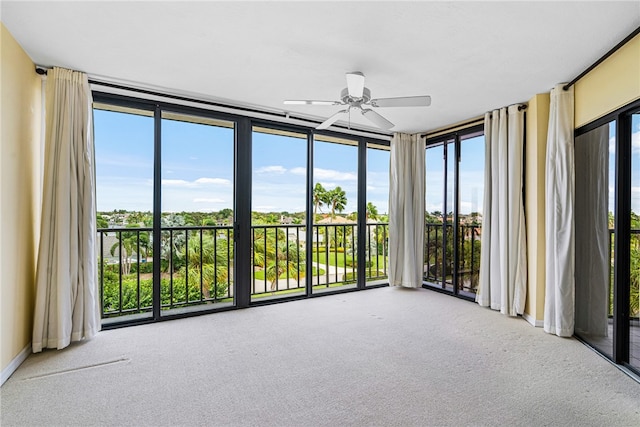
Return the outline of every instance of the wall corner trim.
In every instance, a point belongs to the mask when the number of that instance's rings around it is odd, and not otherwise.
[[[27,358],[31,353],[32,348],[32,344],[30,343],[24,347],[16,357],[1,371],[0,378],[0,386],[4,384],[18,368]]]
[[[536,319],[535,318],[527,313],[524,313],[522,316],[525,320],[533,326],[536,327],[543,327],[545,321]]]

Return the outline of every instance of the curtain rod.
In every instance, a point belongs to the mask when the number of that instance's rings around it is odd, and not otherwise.
[[[595,62],[589,67],[567,84],[563,86],[563,90],[567,90],[583,77],[603,62],[623,46],[640,33],[640,26],[634,30],[634,31]]]
[[[88,78],[88,83],[105,87],[124,90],[154,96],[167,98],[180,101],[192,102],[215,107],[228,108],[235,110],[239,112],[265,114],[280,118],[290,118],[305,121],[314,124],[319,124],[319,121],[315,121],[305,118],[297,118],[289,112],[278,113],[238,106],[228,105],[211,101],[192,98],[184,96],[170,94],[144,89],[126,86],[118,84],[100,81]],[[387,133],[377,132],[369,130],[354,129],[339,125],[334,124],[333,126],[346,131],[355,130],[353,131],[364,133],[369,135],[386,139],[392,136]],[[36,66],[35,70],[38,75],[47,75],[47,69],[42,67]]]
[[[427,137],[431,134],[435,134],[442,135],[446,133],[447,131],[457,129],[455,130],[460,130],[468,126],[472,125],[477,124],[484,119],[481,117],[469,121],[453,125],[446,128],[438,129],[434,130],[432,133],[428,133],[420,134],[420,137]],[[518,110],[521,111],[526,109],[527,105],[523,104],[518,106]]]

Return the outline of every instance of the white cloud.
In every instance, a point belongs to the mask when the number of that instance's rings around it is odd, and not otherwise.
[[[228,185],[232,183],[227,179],[219,178],[213,178],[203,177],[195,180],[194,183],[199,184],[207,184],[224,185]]]
[[[632,154],[640,154],[640,131],[637,131],[633,133],[632,132],[631,143]],[[612,136],[609,140],[609,152],[613,154],[615,152],[616,138]]]
[[[343,172],[334,170],[318,168],[314,168],[314,179],[319,180],[333,180],[338,181],[353,180],[357,180],[357,173],[349,172]]]
[[[609,138],[609,153],[614,155],[615,151],[616,144],[616,140],[615,136]]]
[[[320,183],[325,189],[326,190],[330,190],[338,186],[338,184],[331,182],[320,182]]]
[[[194,204],[195,203],[223,203],[226,201],[225,200],[218,198],[197,198],[193,199]]]
[[[279,174],[283,174],[286,172],[286,168],[280,165],[272,165],[270,166],[266,166],[259,168],[255,170],[255,173],[264,173]]]
[[[217,178],[202,177],[193,181],[189,181],[181,179],[162,179],[162,186],[173,187],[185,187],[190,188],[199,187],[207,185],[230,185],[231,181],[227,179]]]
[[[319,168],[314,168],[313,172],[315,180],[344,181],[357,181],[357,173],[351,172],[344,172],[335,170]],[[291,174],[302,175],[306,175],[306,168],[302,167],[297,167],[290,170]]]

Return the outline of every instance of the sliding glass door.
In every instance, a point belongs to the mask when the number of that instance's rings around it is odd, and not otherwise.
[[[266,127],[254,127],[252,135],[252,175],[251,220],[252,269],[251,296],[252,301],[287,297],[306,294],[306,256],[305,252],[307,207],[307,154],[308,142],[306,133],[288,132]]]
[[[153,302],[153,243],[152,234],[154,223],[153,215],[154,197],[154,109],[147,105],[125,106],[109,104],[94,104],[94,139],[96,163],[97,233],[98,277],[100,284],[101,313],[105,323],[122,316],[134,316],[139,319],[152,318]]]
[[[425,218],[424,276],[425,286],[437,288],[458,295],[473,298],[477,289],[480,263],[480,239],[482,227],[482,209],[484,174],[484,138],[482,128],[478,127],[429,141],[425,156],[426,170]]]
[[[234,295],[233,265],[234,261],[233,207],[234,203],[234,123],[190,114],[163,111],[161,121],[161,177],[160,256],[160,288],[162,313],[174,314],[184,311],[197,310],[215,304],[232,305]]]
[[[614,291],[613,282],[614,262],[615,186],[615,160],[616,152],[615,137],[615,122],[610,122],[577,137],[575,141],[576,183],[575,203],[578,214],[575,218],[576,236],[576,263],[575,268],[576,290],[576,311],[575,332],[591,345],[609,357],[613,357],[613,303]]]
[[[629,364],[640,372],[640,111],[637,111],[631,115],[631,174],[630,178],[631,184],[631,200],[630,205],[631,209],[630,220],[630,266],[629,289]]]
[[[576,217],[576,311],[575,334],[615,362],[626,365],[640,372],[640,204],[640,102],[630,108],[613,113],[597,122],[578,130],[575,142],[576,183],[575,187]]]

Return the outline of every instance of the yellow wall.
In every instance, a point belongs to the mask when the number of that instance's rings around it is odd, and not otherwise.
[[[544,313],[545,275],[545,171],[546,145],[549,116],[549,110],[550,94],[536,94],[528,103],[528,107],[526,111],[526,169],[525,184],[526,192],[525,207],[527,238],[527,261],[528,267],[527,288],[527,298],[525,306],[525,316],[530,323],[541,325]]]
[[[526,191],[525,207],[527,234],[528,284],[527,299],[525,307],[525,317],[532,323],[541,325],[544,314],[545,272],[545,168],[546,142],[549,114],[549,93],[536,95],[529,101],[527,113],[526,175],[525,179]],[[574,86],[575,102],[575,112],[574,116],[576,128],[587,124],[640,98],[640,35],[634,38],[601,64],[578,81]]]
[[[0,23],[0,204],[0,361],[2,371],[31,343],[32,320],[35,292],[36,247],[39,232],[41,143],[41,80],[34,70],[34,64],[4,26]]]
[[[640,98],[640,34],[626,44],[610,57],[575,84],[575,123],[576,127],[582,126],[635,100]]]

